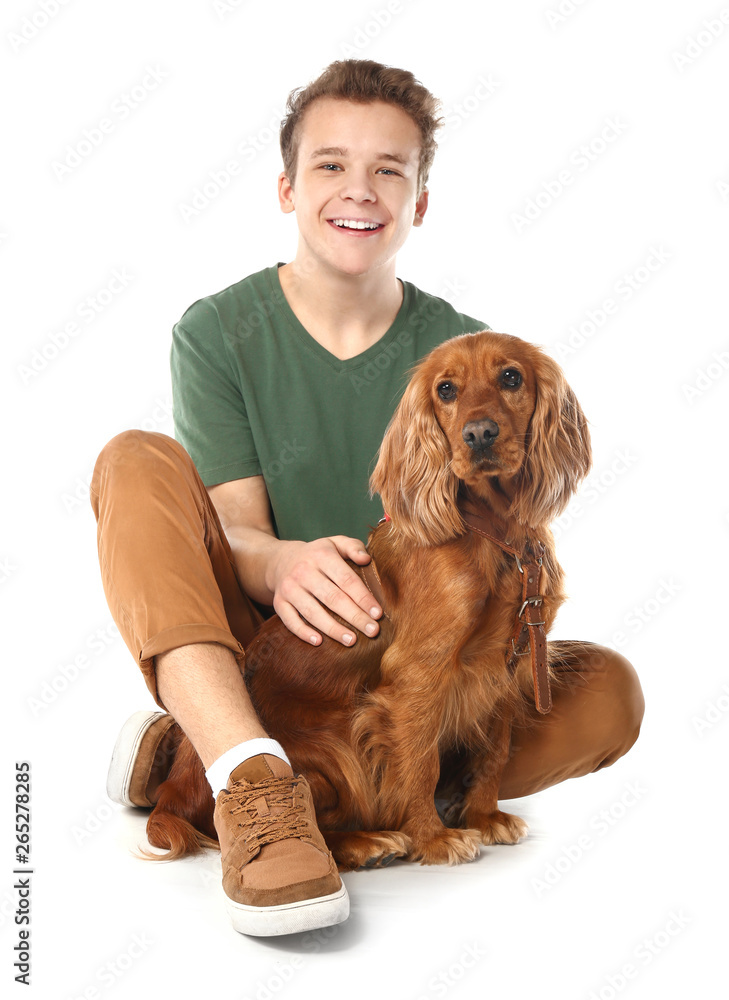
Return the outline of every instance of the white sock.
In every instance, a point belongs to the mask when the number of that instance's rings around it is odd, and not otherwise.
[[[290,765],[289,761],[282,747],[277,741],[266,738],[255,738],[241,743],[229,749],[217,759],[213,763],[206,771],[206,776],[212,790],[213,797],[217,798],[218,793],[226,787],[231,773],[238,765],[250,758],[263,753],[269,754],[280,758]]]

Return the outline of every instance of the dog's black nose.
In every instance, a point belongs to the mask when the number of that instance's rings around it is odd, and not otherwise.
[[[463,428],[462,435],[465,442],[471,450],[482,450],[492,445],[499,433],[499,427],[493,420],[487,419],[467,423]]]

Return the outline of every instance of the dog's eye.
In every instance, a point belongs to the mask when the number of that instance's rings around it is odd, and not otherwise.
[[[511,368],[507,368],[501,373],[500,380],[503,385],[509,388],[516,388],[520,386],[522,382],[522,375],[518,370]]]
[[[456,387],[451,382],[445,381],[438,385],[437,392],[441,399],[446,400],[451,400],[455,398],[456,394]]]

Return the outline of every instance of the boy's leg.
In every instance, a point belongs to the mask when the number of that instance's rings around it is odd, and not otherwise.
[[[206,770],[228,750],[243,741],[269,737],[259,720],[252,705],[236,659],[231,650],[217,643],[202,643],[180,647],[155,656],[158,691],[169,712],[181,726],[197,751]],[[215,726],[210,726],[206,721],[215,718]]]
[[[160,695],[155,670],[155,657],[174,649],[201,643],[217,643],[229,649],[238,663],[243,663],[243,648],[263,618],[239,588],[229,549],[215,510],[193,464],[181,445],[166,435],[141,431],[126,431],[110,441],[99,455],[90,488],[92,505],[98,521],[99,556],[103,583],[110,610],[132,655],[137,660],[153,698],[162,708],[166,707]]]
[[[610,765],[627,753],[638,737],[644,710],[644,699],[636,671],[626,658],[612,649],[588,642],[557,641],[548,644],[555,678],[552,684],[553,708],[547,716],[537,713],[532,694],[527,696],[512,728],[510,757],[503,771],[498,795],[499,799],[517,798],[535,793],[570,778],[582,776]],[[458,814],[472,780],[467,755],[459,752],[447,756],[442,762],[441,775],[436,794],[439,812],[451,820]]]
[[[138,662],[155,701],[170,712],[185,731],[206,768],[237,744],[266,736],[252,706],[240,672],[244,645],[251,637],[262,616],[241,591],[218,517],[191,459],[179,443],[163,434],[129,431],[111,440],[98,458],[91,486],[91,500],[98,522],[99,552],[103,583],[112,614],[127,645]],[[230,768],[216,800],[215,823],[223,854],[224,887],[235,928],[245,933],[270,935],[309,929],[342,921],[349,912],[347,894],[315,822],[309,787],[294,775],[287,761],[266,751]],[[159,796],[179,794],[170,780],[160,789]],[[249,800],[258,811],[253,816]]]
[[[638,738],[645,706],[642,690],[636,671],[627,659],[613,649],[588,642],[559,641],[550,644],[556,678],[553,688],[553,709],[547,716],[541,716],[531,702],[526,706],[525,719],[512,730],[511,755],[503,773],[498,798],[513,798],[532,794],[572,777],[578,777],[611,765],[629,750]]]

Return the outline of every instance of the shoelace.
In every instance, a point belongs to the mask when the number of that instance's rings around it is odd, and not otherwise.
[[[247,814],[240,824],[248,851],[254,853],[266,844],[294,837],[312,838],[303,802],[297,799],[296,790],[302,783],[302,778],[284,776],[267,778],[253,785],[234,783],[232,788],[227,790],[227,795],[237,801],[229,810],[229,815]],[[277,807],[283,807],[283,811],[262,816],[253,802],[263,797],[270,811]]]

